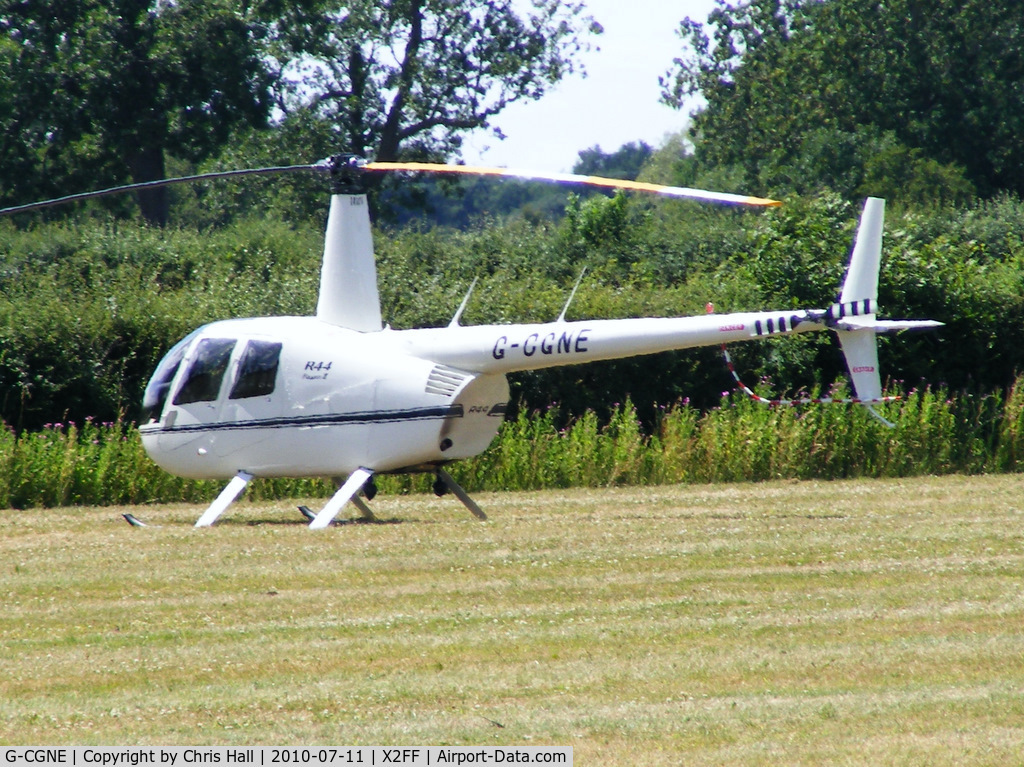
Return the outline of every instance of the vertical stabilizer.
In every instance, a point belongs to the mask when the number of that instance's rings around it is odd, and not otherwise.
[[[871,197],[866,200],[858,228],[845,281],[839,299],[840,305],[867,300],[876,301],[878,293],[878,284],[885,205],[885,199]]]
[[[854,331],[838,330],[837,334],[848,366],[851,382],[857,399],[866,401],[879,400],[882,396],[878,359],[876,333],[871,330],[858,330]]]
[[[382,323],[367,197],[363,194],[334,194],[331,198],[325,241],[319,296],[317,307],[317,317],[325,322],[363,332],[381,331]]]
[[[878,400],[882,395],[878,361],[876,333],[869,325],[874,321],[877,302],[885,201],[879,198],[868,198],[865,202],[844,283],[841,290],[837,307],[833,307],[834,319],[855,316],[866,322],[864,328],[836,330],[845,357],[856,398],[867,401]]]

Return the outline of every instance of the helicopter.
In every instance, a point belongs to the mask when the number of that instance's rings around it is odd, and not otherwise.
[[[508,373],[818,331],[837,333],[857,402],[885,421],[871,406],[883,401],[876,342],[877,334],[936,328],[943,323],[932,320],[881,320],[877,304],[885,200],[871,197],[865,201],[844,280],[835,303],[825,308],[732,313],[695,316],[567,321],[565,308],[553,322],[468,326],[460,324],[472,287],[446,327],[394,330],[382,320],[365,177],[369,173],[405,171],[508,176],[633,190],[720,203],[768,207],[781,204],[769,199],[617,179],[458,165],[372,162],[341,153],[314,164],[213,173],[123,186],[0,210],[1,215],[150,186],[250,174],[310,170],[328,175],[331,191],[316,315],[231,319],[203,324],[172,347],[158,364],[143,394],[143,416],[138,427],[145,450],[158,466],[181,477],[228,481],[195,523],[196,528],[213,525],[255,477],[332,477],[338,490],[318,513],[303,509],[311,529],[327,528],[350,501],[367,521],[375,518],[368,504],[377,493],[374,476],[391,473],[431,473],[438,496],[450,491],[481,521],[488,516],[445,469],[450,463],[483,453],[495,437],[509,407]]]

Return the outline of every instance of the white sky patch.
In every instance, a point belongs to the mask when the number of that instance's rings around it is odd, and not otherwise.
[[[513,104],[492,120],[508,136],[503,142],[485,130],[468,135],[462,152],[466,163],[542,169],[550,171],[570,171],[580,151],[596,145],[611,153],[626,143],[642,140],[657,148],[668,135],[685,129],[692,106],[677,111],[661,103],[658,79],[671,68],[673,58],[681,54],[683,43],[676,33],[681,20],[688,16],[703,23],[715,5],[714,0],[587,0],[588,11],[604,28],[604,34],[590,40],[601,50],[592,50],[581,58],[589,76],[572,75],[550,90],[541,100]]]

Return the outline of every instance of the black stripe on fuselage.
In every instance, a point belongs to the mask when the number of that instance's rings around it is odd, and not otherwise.
[[[140,429],[146,433],[179,434],[212,431],[226,431],[260,429],[305,428],[358,424],[380,424],[410,421],[434,420],[449,418],[460,418],[464,416],[464,408],[460,403],[452,406],[415,408],[400,410],[367,411],[296,417],[284,417],[224,422],[214,422],[166,427],[154,425]]]

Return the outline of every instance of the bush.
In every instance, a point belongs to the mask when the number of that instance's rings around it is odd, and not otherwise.
[[[700,314],[708,301],[721,312],[768,308],[827,307],[841,281],[859,210],[828,193],[765,213],[712,209],[691,203],[619,196],[574,203],[562,223],[486,220],[465,232],[413,227],[375,234],[384,318],[395,328],[447,325],[474,278],[481,278],[462,320],[467,324],[554,320],[559,315],[582,268],[589,270],[568,312],[569,319]],[[316,302],[322,239],[320,224],[305,221],[293,227],[274,220],[248,220],[214,230],[155,230],[128,223],[90,220],[75,224],[51,224],[23,230],[0,224],[0,418],[18,430],[37,431],[44,423],[129,420],[135,415],[143,388],[158,360],[174,342],[201,324],[226,317],[313,313]],[[885,315],[939,319],[948,325],[936,333],[881,340],[881,364],[913,386],[929,382],[955,391],[1002,392],[1024,368],[1024,204],[1006,197],[968,207],[903,210],[889,206],[879,298]],[[688,397],[702,410],[713,407],[728,377],[714,348],[513,375],[513,412],[544,410],[559,401],[558,428],[594,408],[602,425],[613,415],[610,404],[630,396],[645,431],[655,429],[661,406]],[[844,374],[843,359],[826,333],[737,346],[733,358],[747,376],[771,378],[780,391],[829,386]]]
[[[556,409],[520,414],[503,425],[494,444],[478,457],[452,465],[452,474],[469,490],[517,490],[795,479],[835,479],[857,477],[899,477],[929,474],[1011,472],[1024,470],[1024,380],[1021,376],[1005,396],[950,395],[943,389],[913,389],[900,401],[878,406],[895,427],[889,429],[862,407],[849,405],[765,406],[738,392],[723,397],[718,408],[702,413],[686,401],[660,410],[655,431],[645,432],[631,400],[615,406],[605,425],[591,409],[562,427]],[[210,502],[220,490],[221,483],[180,479],[164,472],[147,458],[135,427],[123,422],[89,422],[48,424],[41,430],[17,435],[9,428],[0,428],[0,509],[76,505],[103,505],[169,501]],[[247,491],[249,498],[326,497],[334,491],[328,480],[257,479]],[[427,492],[430,475],[384,476],[377,479],[384,493]]]

